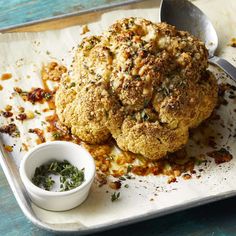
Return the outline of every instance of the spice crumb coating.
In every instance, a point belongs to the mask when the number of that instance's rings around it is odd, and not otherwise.
[[[119,20],[100,36],[94,36],[86,37],[78,47],[74,59],[72,76],[65,76],[62,80],[56,95],[56,112],[61,122],[70,128],[72,133],[84,141],[91,144],[105,143],[110,137],[114,138],[121,149],[145,156],[150,159],[157,160],[181,148],[187,143],[190,129],[196,127],[204,120],[209,117],[216,105],[218,88],[216,79],[211,72],[207,70],[208,64],[208,52],[203,42],[186,32],[176,30],[174,26],[163,23],[153,23],[145,19],[133,17]]]

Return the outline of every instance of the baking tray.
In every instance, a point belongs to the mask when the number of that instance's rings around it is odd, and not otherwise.
[[[25,216],[36,225],[47,230],[62,232],[77,232],[81,234],[85,234],[109,229],[145,220],[230,197],[236,195],[235,181],[236,159],[234,158],[229,162],[217,165],[209,158],[208,165],[202,164],[196,169],[196,174],[190,180],[185,180],[180,176],[176,183],[167,184],[168,176],[136,176],[134,180],[126,180],[130,187],[121,189],[121,198],[115,202],[110,201],[111,190],[107,186],[99,187],[94,183],[88,199],[81,206],[66,212],[50,212],[39,208],[31,202],[20,179],[18,169],[21,159],[24,153],[19,151],[22,142],[28,142],[32,146],[36,145],[26,132],[29,128],[37,127],[43,117],[37,117],[32,121],[18,124],[22,134],[20,139],[13,139],[1,134],[1,140],[0,147],[1,151],[0,160],[1,165],[16,199]],[[80,41],[82,26],[74,26],[62,30],[33,33],[17,33],[0,35],[0,56],[1,72],[11,72],[14,78],[3,82],[4,89],[1,93],[0,110],[10,103],[16,106],[24,105],[27,109],[41,109],[41,107],[33,107],[29,104],[25,105],[19,98],[13,100],[9,98],[15,85],[28,90],[32,87],[42,86],[39,72],[42,64],[56,59],[70,66],[74,51],[71,49]],[[235,99],[228,98],[230,94],[226,94],[228,102],[228,106],[222,106],[216,111],[222,119],[212,121],[207,128],[208,132],[204,133],[200,130],[196,133],[196,137],[204,138],[208,134],[220,133],[223,138],[216,139],[217,148],[228,148],[232,154],[236,156],[236,143],[231,131],[235,131]],[[153,21],[158,21],[159,1],[147,1],[133,8],[135,9],[112,11],[101,15],[101,21],[88,24],[92,34],[95,30],[97,34],[104,29],[116,19],[127,16],[138,16],[147,18]],[[234,0],[228,2],[224,9],[221,8],[222,0],[199,0],[194,2],[203,9],[217,26],[220,38],[231,37],[235,30],[224,26],[232,23],[228,20],[233,18],[236,7]],[[201,155],[211,150],[210,146],[203,144],[200,149],[196,144],[193,137],[187,144],[189,155]],[[236,57],[236,52],[223,41],[219,51],[222,56],[234,63],[233,57]],[[234,83],[224,73],[212,67],[212,71],[221,82]],[[221,24],[217,21],[218,14],[231,15]],[[15,145],[11,154],[5,151],[3,144]],[[4,124],[4,119],[0,118],[0,125]],[[211,5],[215,3],[214,12]],[[75,39],[72,35],[78,35]],[[56,39],[60,44],[55,43]]]

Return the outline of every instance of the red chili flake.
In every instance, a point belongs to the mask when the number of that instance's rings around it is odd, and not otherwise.
[[[16,117],[17,120],[21,120],[22,121],[27,119],[27,115],[24,113],[20,113],[22,114],[18,114]]]
[[[6,118],[12,117],[13,115],[13,113],[9,111],[2,111],[2,113],[1,114]]]
[[[40,88],[33,88],[31,91],[27,92],[22,91],[22,89],[17,87],[15,87],[14,90],[16,92],[22,96],[24,100],[26,100],[32,103],[33,104],[37,102],[41,102],[41,103],[46,100],[47,101],[51,100],[53,97],[54,92],[52,91],[48,91],[44,89]]]
[[[31,90],[33,91],[28,92],[27,99],[29,101],[32,103],[38,102],[42,102],[44,100],[42,99],[50,100],[52,97],[52,93],[50,92],[48,92],[41,88],[37,88],[35,89]]]
[[[219,149],[221,150],[218,150],[207,153],[208,156],[214,158],[215,162],[217,165],[222,163],[229,162],[231,160],[232,160],[233,157],[231,153],[227,150],[223,148]]]
[[[41,101],[43,98],[44,90],[40,88],[37,88],[33,90],[34,91],[29,92],[27,97],[30,102],[34,103],[38,101]]]

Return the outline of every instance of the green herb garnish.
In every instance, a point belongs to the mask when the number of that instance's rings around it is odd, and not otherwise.
[[[52,137],[56,140],[59,140],[61,137],[62,136],[61,133],[57,132],[53,132],[55,133],[52,133]]]
[[[165,85],[163,85],[162,90],[165,96],[169,96],[170,94],[170,89]]]
[[[131,172],[131,171],[133,167],[133,165],[128,165],[127,169],[127,173]]]
[[[45,92],[44,97],[46,100],[49,100],[53,97],[52,96],[50,93],[46,93]]]
[[[195,159],[195,164],[197,165],[201,165],[203,162],[203,160],[197,159]]]
[[[35,110],[35,113],[39,115],[41,115],[41,113],[37,110]]]
[[[72,82],[69,87],[71,88],[76,86],[76,83],[74,82]]]
[[[116,193],[115,191],[111,196],[111,201],[113,202],[119,199],[120,195],[120,192]]]
[[[122,176],[118,178],[120,179],[118,180],[125,181],[126,179],[126,178]]]
[[[42,126],[48,124],[44,121],[41,121],[41,124]]]
[[[80,170],[76,167],[70,164],[68,161],[65,160],[61,162],[57,161],[54,161],[50,163],[36,168],[34,176],[32,179],[32,181],[35,185],[48,191],[50,191],[52,188],[55,182],[52,178],[51,176],[52,174],[61,176],[60,177],[60,190],[58,191],[67,191],[75,188],[81,185],[84,180],[84,169]]]
[[[147,107],[149,103],[149,100],[144,100],[144,107]]]

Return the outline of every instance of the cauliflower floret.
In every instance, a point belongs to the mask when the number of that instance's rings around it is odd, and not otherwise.
[[[108,140],[111,135],[121,149],[133,152],[155,160],[163,157],[169,153],[177,150],[187,143],[188,139],[189,129],[197,126],[204,120],[209,117],[216,104],[218,87],[216,80],[212,73],[207,70],[208,62],[208,53],[203,43],[193,36],[186,32],[178,31],[172,26],[162,23],[157,24],[140,18],[126,18],[118,21],[113,25],[101,36],[86,37],[79,46],[74,59],[72,76],[63,78],[56,94],[56,110],[61,122],[70,128],[72,133],[88,143],[101,143]]]

